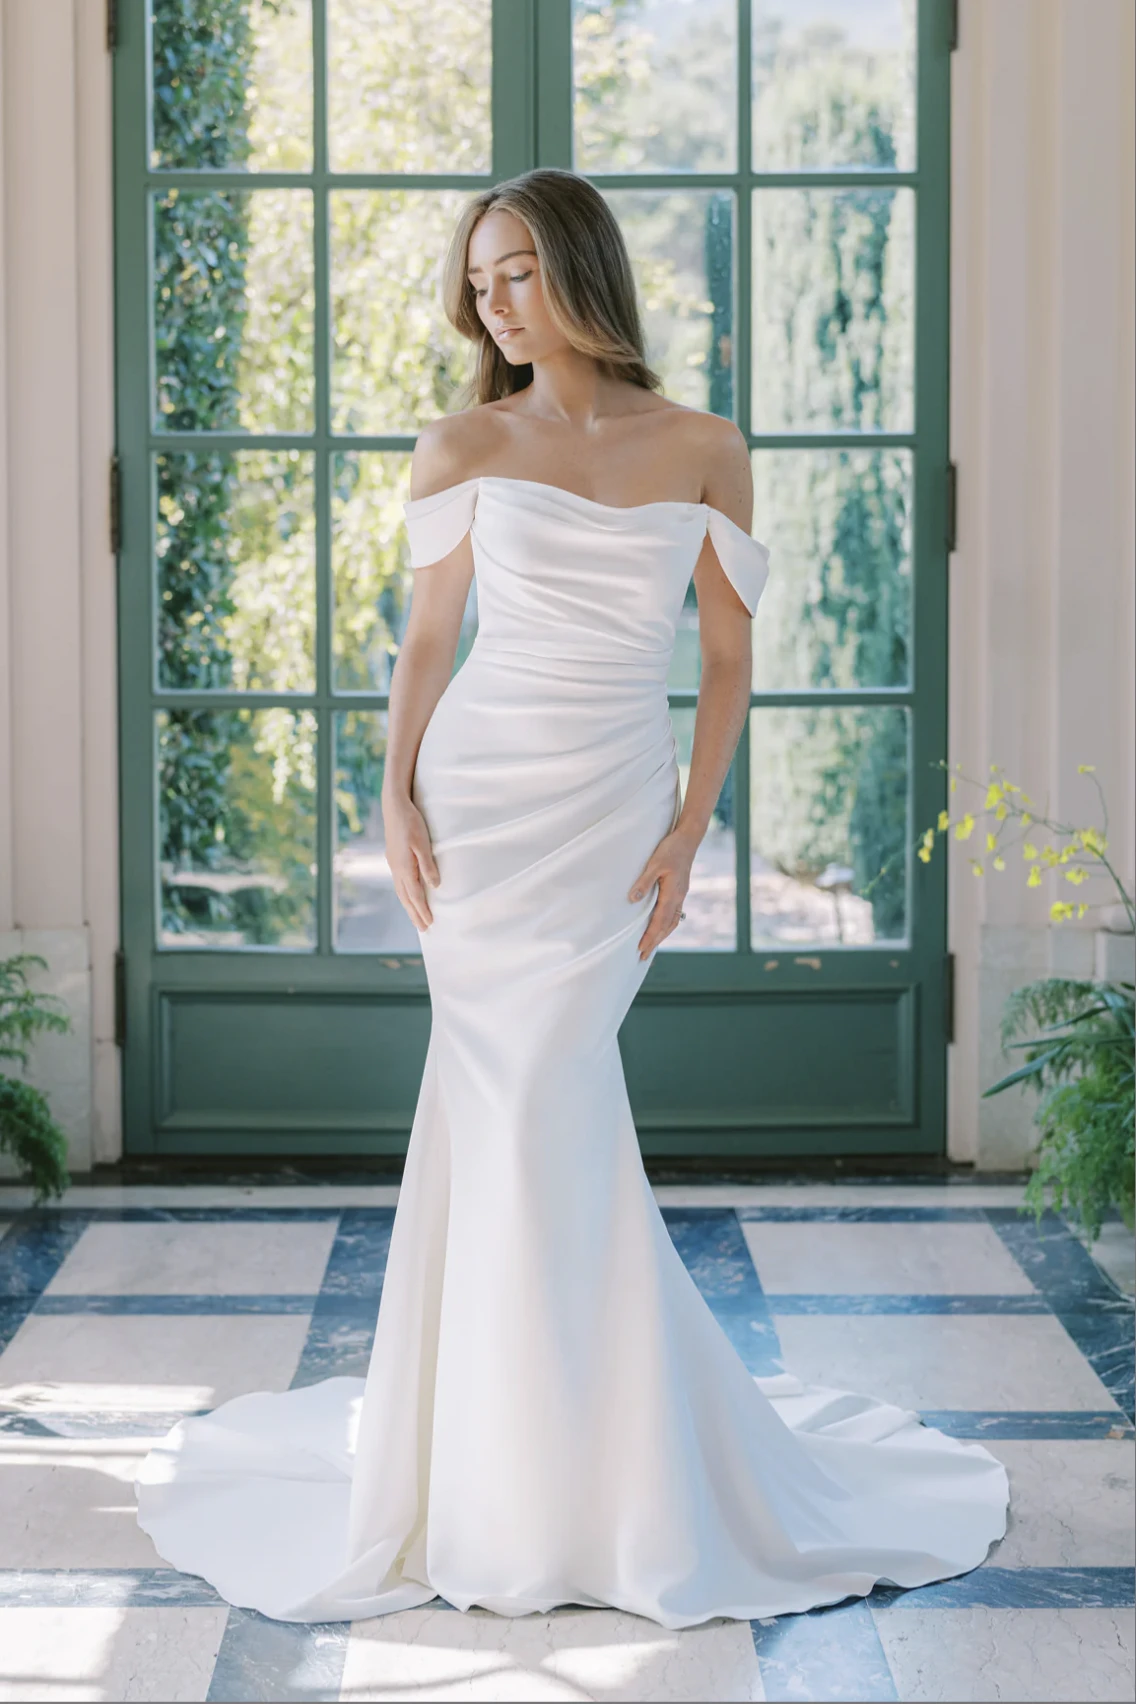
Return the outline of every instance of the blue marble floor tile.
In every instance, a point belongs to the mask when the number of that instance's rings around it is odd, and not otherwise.
[[[26,1296],[20,1299],[0,1297],[0,1354],[5,1349],[22,1325],[34,1304],[34,1298]]]
[[[264,1294],[217,1295],[205,1293],[145,1295],[141,1294],[90,1295],[60,1293],[39,1297],[33,1311],[38,1315],[102,1314],[107,1315],[187,1315],[308,1314],[315,1308],[318,1296],[291,1293],[282,1295]]]
[[[907,1590],[894,1586],[881,1585],[874,1588],[868,1601],[873,1605],[916,1610],[981,1606],[993,1608],[1129,1608],[1136,1598],[1136,1570],[1130,1567],[1048,1567],[1009,1569],[983,1564],[965,1575]]]
[[[788,1223],[908,1223],[981,1222],[987,1210],[980,1207],[856,1205],[824,1206],[773,1206],[745,1205],[735,1208],[738,1219],[751,1222]]]
[[[381,1294],[395,1212],[394,1208],[343,1209],[321,1286],[321,1299],[331,1296],[374,1298],[376,1305]]]
[[[1041,1296],[1006,1294],[991,1295],[909,1294],[870,1293],[862,1294],[792,1294],[777,1292],[769,1296],[769,1304],[774,1314],[797,1315],[872,1314],[1043,1314],[1051,1311]]]
[[[1120,1297],[1080,1242],[1058,1214],[1048,1210],[1037,1225],[1031,1214],[1023,1214],[1012,1208],[986,1208],[984,1216],[1054,1313],[1131,1312],[1132,1300]]]
[[[244,1704],[244,1700],[275,1704],[279,1701],[338,1701],[350,1629],[350,1623],[300,1623],[275,1621],[251,1610],[232,1608],[229,1615],[206,1698],[213,1704]]]
[[[335,1207],[320,1208],[266,1207],[126,1207],[80,1209],[54,1209],[55,1216],[63,1218],[80,1212],[84,1218],[103,1223],[283,1223],[324,1222],[337,1219],[342,1210]]]
[[[1136,1437],[1136,1429],[1121,1410],[1083,1411],[980,1411],[922,1409],[920,1415],[925,1424],[961,1439],[998,1439],[1011,1440],[1129,1438]]]
[[[751,1623],[765,1699],[772,1701],[896,1700],[898,1696],[878,1631],[866,1602],[862,1600]]]
[[[723,1330],[751,1373],[766,1375],[784,1370],[769,1300],[763,1291],[735,1211],[730,1208],[666,1207],[661,1212],[672,1240],[687,1269]]]
[[[29,1210],[12,1224],[0,1248],[0,1296],[13,1298],[38,1296],[52,1280],[64,1260],[86,1230],[92,1216],[86,1212],[63,1215],[57,1212]]]
[[[195,1607],[218,1604],[223,1601],[204,1579],[169,1568],[135,1569],[0,1569],[0,1609],[23,1608],[96,1608]]]
[[[378,1300],[334,1296],[320,1297],[312,1314],[305,1345],[291,1382],[291,1388],[304,1387],[333,1376],[366,1377],[377,1322]]]
[[[1122,1311],[1104,1313],[1055,1311],[1060,1322],[1113,1398],[1130,1420],[1136,1419],[1134,1345],[1134,1318],[1130,1306]]]

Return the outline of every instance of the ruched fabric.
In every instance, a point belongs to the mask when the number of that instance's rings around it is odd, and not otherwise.
[[[432,1026],[366,1381],[340,1377],[286,1393],[252,1393],[179,1425],[147,1457],[138,1477],[139,1519],[168,1563],[207,1578],[228,1601],[286,1621],[357,1619],[443,1599],[515,1616],[568,1603],[619,1608],[676,1629],[716,1617],[763,1618],[866,1594],[879,1579],[910,1588],[972,1569],[1006,1529],[1006,1470],[986,1448],[922,1425],[914,1412],[868,1396],[747,1371],[675,1251],[645,1176],[626,1092],[616,1033],[648,968],[637,951],[656,893],[629,902],[629,887],[679,811],[678,771],[665,685],[679,612],[706,534],[745,606],[756,610],[768,573],[768,551],[713,508],[675,501],[616,509],[534,482],[483,477],[406,506],[413,563],[428,569],[471,531],[480,623],[470,654],[444,690],[421,742],[413,783],[441,871],[421,945],[431,994]]]

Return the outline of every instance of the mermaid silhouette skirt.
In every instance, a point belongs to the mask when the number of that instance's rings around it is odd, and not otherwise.
[[[656,892],[629,903],[629,887],[678,814],[678,775],[665,686],[678,615],[705,536],[744,605],[755,611],[769,570],[767,550],[708,505],[672,501],[617,509],[535,482],[483,477],[405,506],[414,566],[434,564],[472,530],[480,625],[471,653],[441,697],[421,743],[413,790],[429,827],[441,878],[422,943],[433,1020],[366,1381],[338,1376],[291,1392],[254,1392],[180,1424],[145,1458],[137,1482],[139,1521],[169,1564],[209,1580],[227,1601],[287,1621],[359,1619],[443,1599],[515,1616],[567,1603],[618,1608],[676,1629],[719,1616],[751,1619],[835,1602],[885,1581],[909,1588],[973,1569],[1006,1529],[1008,1477],[990,1451],[922,1425],[915,1413],[865,1395],[748,1373],[689,1276],[669,1237],[645,1177],[625,1088],[616,1034],[647,969],[637,950]]]

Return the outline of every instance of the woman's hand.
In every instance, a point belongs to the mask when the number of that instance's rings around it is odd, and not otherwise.
[[[682,914],[682,905],[690,885],[691,871],[698,843],[682,830],[675,829],[659,842],[630,891],[629,898],[633,902],[640,899],[656,881],[659,891],[650,915],[647,928],[639,942],[639,958],[643,961],[677,926]]]
[[[387,861],[392,873],[397,896],[418,930],[424,930],[432,920],[426,890],[427,886],[438,887],[440,879],[425,820],[409,796],[383,793],[382,804]]]

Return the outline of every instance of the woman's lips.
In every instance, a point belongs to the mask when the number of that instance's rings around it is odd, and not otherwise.
[[[499,342],[503,341],[515,335],[525,328],[518,326],[505,327],[499,328],[495,334]]]

